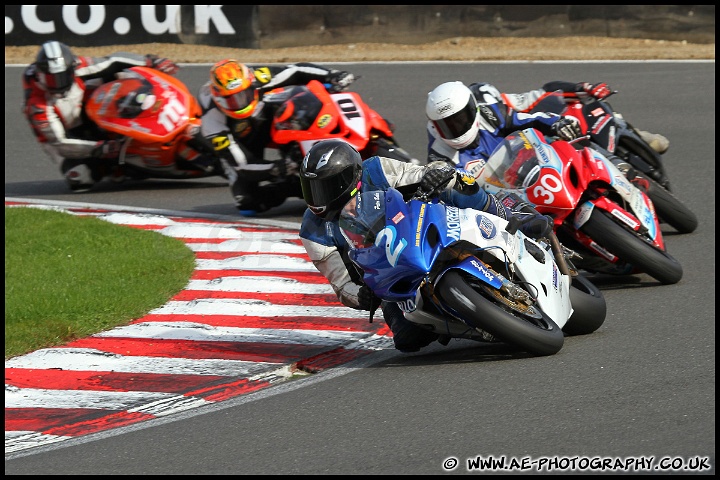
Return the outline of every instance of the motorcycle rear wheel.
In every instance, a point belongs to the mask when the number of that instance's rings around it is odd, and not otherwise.
[[[679,282],[683,274],[683,269],[679,262],[666,252],[659,249],[616,221],[605,211],[595,208],[592,212],[589,220],[581,227],[581,231],[587,235],[604,248],[626,262],[632,265],[637,269],[651,276],[663,284],[674,284]]]
[[[573,313],[563,328],[564,333],[571,336],[589,334],[597,330],[605,321],[607,309],[606,302],[602,293],[593,283],[580,275],[572,277],[572,282],[570,290],[570,299],[573,309]]]
[[[526,351],[538,356],[552,355],[560,351],[564,343],[564,334],[557,324],[539,309],[535,308],[532,312],[525,314],[501,302],[486,290],[484,284],[479,283],[472,285],[464,275],[456,271],[448,271],[442,278],[436,288],[436,292],[443,301],[462,318],[467,319],[467,323],[489,333],[499,340],[519,347]]]
[[[664,188],[660,184],[649,178],[646,178],[650,185],[647,194],[653,203],[658,216],[663,221],[675,229],[680,233],[692,233],[698,227],[698,220],[697,216],[668,190]]]

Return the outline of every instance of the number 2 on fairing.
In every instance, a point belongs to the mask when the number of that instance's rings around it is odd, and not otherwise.
[[[401,253],[407,245],[407,241],[404,239],[397,240],[397,233],[394,227],[390,226],[387,226],[378,233],[374,244],[379,247],[383,242],[385,245],[385,249],[386,257],[391,266],[396,266],[399,257]]]

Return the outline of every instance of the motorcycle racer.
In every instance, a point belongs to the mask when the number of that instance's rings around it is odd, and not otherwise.
[[[508,133],[526,128],[535,128],[547,135],[555,135],[564,140],[573,140],[581,135],[580,123],[572,116],[561,116],[551,112],[524,113],[518,112],[504,104],[500,92],[492,85],[485,83],[473,83],[469,87],[458,81],[451,81],[439,85],[428,94],[426,105],[428,144],[428,163],[435,161],[444,161],[461,168],[471,170],[471,165],[483,164]]]
[[[198,98],[203,110],[202,123],[202,134],[212,142],[221,159],[237,209],[242,216],[253,216],[281,204],[292,190],[299,192],[299,186],[288,182],[296,182],[297,165],[289,159],[285,159],[278,148],[272,144],[270,136],[272,120],[275,112],[287,98],[288,92],[280,87],[308,84],[310,80],[320,80],[330,92],[344,91],[356,79],[352,73],[327,68],[311,63],[297,63],[281,66],[247,65],[232,59],[224,59],[211,66],[209,81],[200,88]]]
[[[168,59],[151,54],[143,55],[119,52],[103,57],[76,56],[66,44],[52,40],[42,44],[35,61],[25,68],[22,79],[24,93],[22,109],[38,142],[51,159],[60,166],[60,171],[72,191],[78,193],[85,192],[103,178],[112,174],[106,159],[118,158],[122,141],[107,138],[106,134],[87,118],[84,112],[84,103],[97,86],[114,79],[115,75],[124,69],[135,66],[151,67],[169,74],[177,73],[178,66]]]
[[[304,199],[308,206],[304,214],[299,233],[302,243],[314,265],[328,280],[341,303],[351,308],[373,312],[381,305],[384,318],[393,333],[394,347],[402,352],[414,352],[439,339],[438,334],[427,331],[405,319],[396,302],[382,302],[362,280],[362,274],[349,258],[349,246],[339,227],[339,219],[342,208],[359,192],[386,190],[393,186],[408,198],[420,188],[424,192],[436,192],[445,203],[461,208],[474,208],[505,218],[517,217],[520,221],[520,231],[534,238],[545,236],[552,228],[552,220],[540,214],[516,212],[506,207],[499,199],[480,188],[473,178],[457,170],[443,161],[420,166],[384,157],[374,156],[364,160],[353,146],[341,140],[324,140],[313,145],[300,166],[300,180]]]
[[[603,82],[593,84],[586,82],[552,81],[544,84],[541,88],[518,94],[512,93],[501,93],[502,100],[507,105],[515,110],[522,112],[529,112],[542,100],[547,96],[558,90],[562,92],[565,99],[570,101],[588,96],[601,100],[613,93],[607,84]],[[669,140],[662,135],[643,130],[638,130],[640,137],[658,153],[663,155],[669,148]]]

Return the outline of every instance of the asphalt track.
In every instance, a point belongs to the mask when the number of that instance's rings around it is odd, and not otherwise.
[[[434,346],[418,354],[400,355],[387,348],[387,337],[377,335],[381,349],[291,382],[279,382],[258,392],[228,397],[211,405],[197,406],[197,397],[189,398],[187,410],[154,391],[159,407],[174,414],[14,453],[8,451],[8,416],[6,412],[6,474],[234,474],[413,474],[444,473],[443,462],[451,457],[460,459],[455,474],[472,471],[465,460],[479,457],[561,460],[552,471],[566,471],[562,459],[620,458],[630,460],[672,458],[686,464],[693,459],[707,459],[713,467],[700,473],[714,473],[715,441],[714,172],[714,62],[621,62],[561,64],[542,63],[343,65],[363,76],[354,86],[370,104],[396,122],[398,140],[418,156],[424,143],[421,99],[432,86],[450,78],[490,81],[508,91],[521,91],[552,79],[605,80],[621,92],[612,103],[633,124],[668,135],[673,145],[665,157],[676,194],[699,214],[700,226],[692,235],[678,235],[664,228],[669,252],[682,263],[685,274],[680,284],[661,286],[645,275],[621,278],[593,277],[608,300],[607,324],[590,336],[569,338],[559,354],[535,359],[501,346],[488,347],[470,342],[451,343],[449,347]],[[19,69],[6,68],[6,198],[43,202],[77,202],[105,216],[125,206],[170,212],[180,211],[203,222],[237,222],[253,231],[275,228],[288,233],[297,223],[303,206],[297,198],[255,221],[237,219],[222,182],[152,182],[108,187],[88,194],[69,195],[57,172],[34,143],[24,122],[16,121]],[[204,79],[206,68],[185,66],[180,77],[194,87]],[[353,344],[347,337],[339,344],[323,346],[329,351]],[[6,410],[12,395],[6,362]],[[362,319],[356,328],[370,326]],[[369,337],[381,332],[363,331]]]

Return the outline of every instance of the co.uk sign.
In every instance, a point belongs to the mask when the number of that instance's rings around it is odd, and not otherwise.
[[[146,43],[176,43],[195,44],[241,48],[258,48],[258,5],[235,6],[214,5],[5,5],[5,46],[38,45],[48,40],[58,40],[73,46],[95,46]]]

